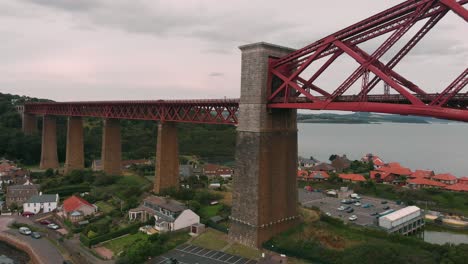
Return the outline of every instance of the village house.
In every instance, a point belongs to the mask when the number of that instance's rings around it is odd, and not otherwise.
[[[411,169],[401,166],[399,163],[395,162],[391,163],[389,163],[383,166],[378,169],[375,170],[379,171],[386,172],[394,174],[398,176],[410,176],[412,173]]]
[[[298,180],[309,181],[323,181],[328,179],[329,178],[329,174],[327,172],[321,171],[313,171],[309,172],[305,170],[298,170],[297,172],[297,176]]]
[[[67,217],[70,221],[75,222],[80,221],[86,216],[92,215],[96,213],[97,211],[97,207],[80,197],[76,196],[72,196],[63,201],[62,212],[63,212],[65,217]]]
[[[16,165],[12,162],[4,159],[0,161],[0,186],[4,184],[10,185],[11,184],[18,185],[26,183],[29,179],[29,171],[16,167]]]
[[[370,171],[370,179],[374,180],[377,183],[388,183],[393,184],[396,179],[398,176],[394,174],[388,172],[382,171]]]
[[[305,158],[301,157],[298,157],[298,166],[301,168],[311,168],[319,163],[319,161],[312,157],[310,157],[310,159]]]
[[[377,169],[385,165],[385,162],[379,157],[370,153],[368,154],[366,154],[361,160],[362,162],[366,162],[367,163],[371,161],[371,159],[374,165],[374,168]]]
[[[336,172],[336,169],[332,166],[329,164],[325,163],[321,163],[311,168],[312,171],[321,171],[332,172]]]
[[[437,174],[432,177],[432,181],[433,180],[443,183],[447,185],[451,185],[457,183],[457,177],[449,173],[445,173],[443,174]]]
[[[351,161],[346,157],[348,156],[344,155],[342,156],[338,156],[334,159],[331,162],[331,166],[334,167],[337,172],[341,172],[346,169],[350,167],[351,163]]]
[[[339,179],[340,177],[343,181],[344,182],[365,182],[366,180],[364,176],[360,174],[339,174]]]
[[[328,180],[329,176],[330,177],[328,173],[324,171],[311,171],[309,175],[308,174],[308,179],[314,181],[323,181]]]
[[[20,206],[34,195],[40,194],[39,193],[39,185],[35,184],[29,184],[27,185],[12,185],[7,187],[6,198],[6,203],[7,207],[11,207],[14,203],[18,206]]]
[[[28,212],[36,214],[41,213],[46,213],[54,211],[57,207],[59,202],[59,195],[57,194],[43,194],[40,191],[39,195],[34,195],[29,198],[24,204],[23,202],[23,210],[24,212]]]
[[[216,177],[231,178],[234,172],[231,168],[214,164],[207,164],[203,166],[203,175],[204,175],[210,178]]]
[[[464,176],[466,177],[461,177],[457,179],[457,183],[464,184],[468,185],[468,177]]]
[[[139,207],[129,210],[129,220],[135,220],[146,221],[152,217],[156,218],[154,228],[160,232],[168,232],[188,228],[192,225],[200,223],[200,217],[191,210],[186,208],[182,203],[169,198],[161,197],[152,195],[145,198]]]
[[[308,178],[309,172],[305,170],[298,170],[297,173],[297,179],[300,180],[304,180],[304,181],[308,180]]]
[[[448,190],[458,192],[468,192],[468,184],[461,183],[457,183],[455,184],[446,186],[445,189]]]
[[[446,186],[445,184],[440,182],[428,179],[422,178],[414,178],[416,179],[411,179],[407,181],[407,186],[411,189],[431,188],[445,188]]]
[[[407,177],[412,179],[417,178],[423,178],[430,179],[435,175],[433,170],[415,170],[412,174]]]

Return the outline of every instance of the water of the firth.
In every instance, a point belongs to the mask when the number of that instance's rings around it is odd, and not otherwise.
[[[298,123],[298,145],[299,155],[306,157],[313,156],[321,161],[328,161],[330,154],[347,154],[350,159],[359,159],[368,152],[379,156],[386,162],[398,162],[412,169],[430,169],[438,173],[449,172],[458,177],[468,176],[468,124],[460,123],[438,124],[404,124],[394,123],[372,124],[322,124]]]

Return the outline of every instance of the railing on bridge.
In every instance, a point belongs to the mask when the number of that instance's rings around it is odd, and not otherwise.
[[[94,117],[124,119],[151,120],[177,122],[214,124],[227,124],[234,125],[238,123],[238,119],[237,115],[239,107],[238,99],[220,99],[218,100],[166,100],[144,101],[106,101],[84,102],[64,102],[30,103],[25,104],[22,108],[23,112],[28,114],[43,115],[71,116]]]

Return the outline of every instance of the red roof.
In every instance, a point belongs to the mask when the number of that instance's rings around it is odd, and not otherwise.
[[[468,184],[458,183],[456,184],[450,185],[446,187],[447,190],[456,191],[468,192]]]
[[[447,181],[453,181],[455,180],[456,182],[457,178],[456,177],[449,173],[444,173],[446,174],[438,174],[432,177],[432,179]]]
[[[380,179],[384,180],[385,178],[391,174],[391,173],[383,171],[371,171],[370,173],[370,177],[371,179],[375,179],[376,178],[376,174],[380,174]]]
[[[412,173],[410,169],[408,168],[403,167],[398,163],[390,163],[385,166],[381,167],[376,170],[381,171],[382,171],[390,173],[397,175],[411,175]]]
[[[339,176],[341,179],[355,181],[366,181],[365,177],[363,175],[359,174],[339,174]]]
[[[76,196],[72,196],[63,201],[63,207],[65,212],[69,212],[74,211],[81,207],[83,205],[92,206],[90,207],[94,206],[82,198]]]
[[[466,177],[462,177],[458,178],[458,183],[462,183],[467,184],[468,182],[468,177],[464,176]]]
[[[306,177],[308,176],[308,172],[304,170],[298,170],[297,172],[297,176],[300,177]]]
[[[408,180],[408,181],[409,184],[424,185],[436,187],[444,187],[447,185],[440,182],[427,179],[423,178],[417,178]]]
[[[417,170],[410,175],[410,176],[414,178],[429,178],[434,175],[434,172],[430,170]]]

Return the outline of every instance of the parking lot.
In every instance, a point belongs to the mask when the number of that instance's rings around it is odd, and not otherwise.
[[[333,217],[339,218],[349,223],[349,218],[352,214],[357,216],[357,220],[353,221],[354,223],[365,226],[374,225],[375,216],[371,216],[372,213],[376,212],[380,213],[386,211],[383,207],[388,206],[392,209],[397,210],[403,208],[403,205],[398,205],[393,201],[372,197],[359,195],[361,196],[361,204],[365,204],[368,203],[374,205],[369,208],[363,208],[360,206],[356,206],[352,204],[348,205],[341,204],[341,199],[329,197],[320,192],[309,192],[299,188],[298,194],[299,200],[304,207],[318,207],[322,212],[329,213]],[[349,206],[355,210],[351,214],[344,211],[340,211],[336,208],[343,206]],[[382,204],[381,201],[387,201],[387,204]]]
[[[184,244],[167,253],[152,260],[148,263],[155,264],[164,264],[168,262],[171,258],[175,258],[180,264],[256,264],[257,261],[233,255],[218,251],[212,250],[207,249],[192,245]]]

